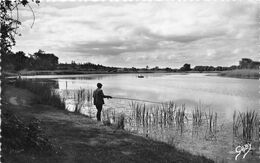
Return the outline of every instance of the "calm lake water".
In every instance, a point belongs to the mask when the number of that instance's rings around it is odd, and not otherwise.
[[[118,99],[116,98],[105,100],[104,111],[112,110],[117,113],[124,113],[126,117],[126,121],[125,128],[138,134],[157,140],[163,141],[189,151],[195,154],[201,154],[219,161],[226,157],[228,162],[232,162],[234,155],[233,151],[234,147],[232,143],[232,118],[234,111],[246,112],[248,110],[254,110],[259,113],[260,104],[259,101],[260,97],[259,90],[259,80],[231,78],[225,77],[220,77],[215,74],[193,74],[183,74],[157,73],[155,74],[143,74],[145,78],[137,78],[138,74],[110,74],[72,75],[25,77],[28,78],[50,78],[56,81],[58,85],[57,90],[66,98],[68,110],[74,110],[69,108],[76,104],[73,101],[73,91],[81,89],[94,90],[98,82],[103,83],[103,90],[106,95],[117,97],[135,99],[156,102],[165,102],[172,101],[178,105],[185,104],[187,113],[191,113],[197,104],[201,104],[206,111],[210,109],[218,114],[217,128],[218,134],[217,140],[213,141],[206,141],[203,139],[194,139],[190,134],[192,129],[188,124],[185,130],[186,134],[177,135],[172,125],[167,122],[155,124],[153,120],[155,116],[147,116],[147,124],[131,120],[133,113],[129,105],[131,100]],[[91,104],[87,104],[82,113],[95,117],[95,107]],[[152,103],[146,102],[147,105],[155,105]],[[69,99],[68,96],[72,91],[72,95]],[[103,111],[103,118],[105,116]]]
[[[200,102],[215,111],[223,114],[227,119],[231,118],[234,110],[240,111],[253,110],[259,110],[260,106],[259,80],[245,79],[232,78],[213,76],[215,74],[144,74],[144,78],[137,78],[137,74],[112,74],[105,75],[100,74],[96,75],[74,75],[52,76],[37,76],[37,78],[54,78],[58,83],[60,90],[76,90],[81,88],[84,89],[96,89],[96,83],[101,82],[103,85],[103,90],[105,94],[117,97],[131,98],[159,102],[173,101],[179,104],[185,104],[192,107],[193,106]],[[118,99],[110,99],[105,101],[108,106]]]

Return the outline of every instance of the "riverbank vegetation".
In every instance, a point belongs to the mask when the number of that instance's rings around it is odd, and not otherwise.
[[[126,115],[116,111],[116,107],[107,109],[102,111],[102,116],[103,122],[107,125],[113,125],[122,126],[123,129],[137,131],[144,135],[155,132],[166,132],[165,134],[169,136],[171,134],[164,131],[169,129],[175,131],[181,135],[185,134],[190,135],[195,138],[202,138],[208,141],[216,141],[218,138],[218,136],[222,130],[223,124],[221,124],[221,120],[217,112],[213,112],[210,108],[206,108],[200,103],[195,106],[192,111],[187,111],[186,104],[178,105],[172,101],[167,102],[153,105],[142,102],[134,102],[132,101],[129,105],[130,112]],[[233,131],[234,139],[240,137],[242,141],[248,141],[257,138],[257,132],[259,119],[258,114],[254,111],[248,111],[237,114],[234,111],[233,124]],[[62,95],[62,97],[64,96],[66,100],[69,96],[73,98],[74,94],[75,110],[80,103],[80,110],[87,110],[91,118],[92,111],[91,103],[92,91],[88,90],[80,89],[67,94],[66,96]],[[158,133],[159,136],[162,133]]]
[[[130,103],[130,107],[132,111],[131,117],[127,123],[129,123],[134,126],[137,127],[145,128],[145,131],[150,132],[154,132],[151,130],[163,131],[161,130],[170,129],[175,131],[181,135],[186,134],[190,135],[191,134],[194,136],[200,132],[200,136],[208,140],[214,140],[217,138],[217,134],[219,130],[220,126],[217,122],[218,117],[216,112],[209,110],[207,113],[207,110],[202,111],[202,108],[200,108],[197,105],[192,112],[188,112],[185,104],[178,105],[172,101],[164,103],[160,105],[148,105],[140,103],[134,102]],[[165,133],[166,135],[169,134],[170,136],[170,133]],[[156,125],[159,128],[155,128]]]
[[[203,145],[213,146],[216,147],[216,142],[220,147],[223,137],[231,142],[226,142],[224,146],[226,148],[234,148],[239,145],[247,143],[251,143],[255,147],[252,151],[252,156],[257,156],[257,149],[259,145],[259,130],[260,120],[256,111],[251,110],[244,112],[238,112],[234,111],[233,123],[233,130],[231,125],[223,123],[223,119],[219,116],[217,112],[213,112],[210,108],[205,108],[199,103],[191,112],[186,109],[185,105],[178,105],[172,101],[158,105],[150,105],[138,102],[130,102],[130,115],[125,115],[123,122],[126,130],[148,137],[165,142],[172,145],[177,145],[183,141],[192,146],[194,146],[194,140],[201,145],[195,145],[197,150],[202,150]],[[105,111],[104,121],[109,121],[109,124],[116,122],[118,117],[115,112],[116,109],[109,109]],[[231,136],[233,131],[233,137]],[[208,152],[212,149],[208,149]]]
[[[260,128],[260,120],[257,112],[253,111],[239,112],[237,114],[236,110],[233,114],[233,135],[234,139],[237,138],[243,141],[243,143],[246,143],[255,141],[259,140]]]
[[[40,82],[36,80],[27,80],[19,79],[15,81],[15,85],[16,87],[26,89],[38,95],[36,99],[38,103],[43,104],[50,105],[61,109],[65,109],[65,104],[64,99],[61,98],[59,94],[55,93],[52,86],[50,82]]]
[[[259,69],[235,69],[237,70],[225,71],[221,72],[220,71],[219,76],[229,77],[242,78],[255,79],[259,79],[260,77],[260,73]]]

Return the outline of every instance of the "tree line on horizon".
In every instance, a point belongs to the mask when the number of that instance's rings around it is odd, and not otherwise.
[[[25,52],[21,51],[15,52],[15,53],[10,51],[7,53],[3,53],[1,57],[2,61],[2,70],[8,72],[17,72],[23,70],[78,70],[82,69],[87,70],[105,70],[112,71],[117,69],[119,68],[113,67],[109,67],[98,64],[89,63],[75,63],[77,62],[73,61],[70,63],[60,63],[58,62],[59,58],[52,53],[47,53],[41,49],[36,52],[32,54],[25,54]]]
[[[15,53],[11,52],[2,54],[1,59],[2,57],[2,69],[5,71],[13,72],[23,70],[25,69],[30,70],[54,70],[57,68],[58,64],[58,57],[51,53],[47,53],[42,50],[38,50],[40,51],[33,53],[35,54],[30,54],[26,55],[23,51],[19,51]]]
[[[39,50],[32,54],[26,55],[23,51],[19,51],[15,53],[11,52],[2,55],[2,70],[9,72],[17,72],[23,70],[76,70],[80,71],[84,70],[89,71],[96,71],[119,72],[128,72],[149,71],[156,71],[177,72],[196,71],[200,72],[207,71],[224,71],[228,70],[241,69],[241,66],[250,64],[254,63],[258,64],[250,59],[244,58],[238,63],[241,65],[233,65],[229,67],[217,66],[218,67],[210,66],[196,66],[192,69],[190,64],[186,63],[180,68],[178,70],[177,68],[173,69],[168,67],[164,68],[159,68],[161,67],[156,66],[150,69],[148,65],[143,68],[134,68],[136,67],[128,68],[113,67],[105,66],[100,64],[96,64],[88,62],[84,63],[76,63],[74,60],[70,63],[58,63],[58,57],[51,53],[47,53],[43,50]]]

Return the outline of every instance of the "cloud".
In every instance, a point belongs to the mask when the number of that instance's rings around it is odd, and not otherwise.
[[[194,65],[204,64],[219,65],[224,65],[237,64],[238,60],[243,57],[251,57],[254,59],[259,59],[258,54],[259,50],[256,46],[258,39],[258,18],[259,8],[252,2],[207,2],[193,3],[157,2],[144,3],[106,2],[91,3],[89,2],[50,3],[42,2],[40,6],[35,8],[36,20],[32,29],[30,28],[32,21],[30,18],[30,12],[26,9],[21,11],[23,17],[22,21],[23,25],[20,30],[23,36],[17,38],[17,45],[14,49],[19,50],[23,50],[31,53],[41,49],[55,53],[59,57],[62,62],[69,62],[72,60],[98,63],[113,66],[139,66],[149,65],[167,67],[179,67],[188,62]]]

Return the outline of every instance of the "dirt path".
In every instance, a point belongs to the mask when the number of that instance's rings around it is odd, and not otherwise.
[[[53,156],[31,157],[24,156],[20,154],[14,155],[10,158],[10,162],[60,162],[64,163],[85,162],[141,162],[197,162],[211,162],[203,157],[194,156],[185,152],[177,150],[173,147],[164,143],[158,142],[138,136],[133,135],[123,130],[116,130],[110,127],[105,126],[85,116],[68,112],[64,110],[59,110],[50,106],[35,104],[34,99],[35,95],[28,91],[10,86],[4,92],[3,98],[8,102],[8,109],[11,109],[22,118],[27,119],[30,117],[34,117],[40,120],[40,124],[48,138],[56,145],[61,147],[63,154],[58,154]]]

